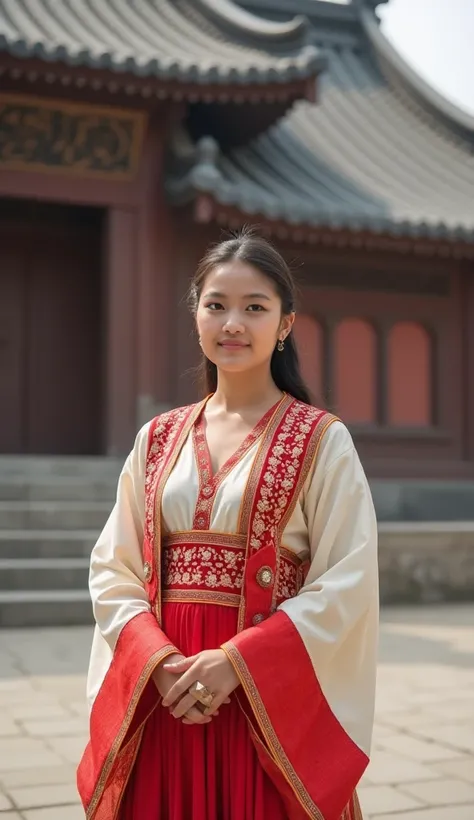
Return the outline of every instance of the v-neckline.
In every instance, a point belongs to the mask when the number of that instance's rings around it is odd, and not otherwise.
[[[222,477],[225,477],[230,471],[243,457],[253,445],[263,432],[274,413],[284,398],[285,394],[273,406],[268,409],[255,426],[247,435],[236,450],[214,474],[212,464],[212,460],[207,438],[204,414],[207,401],[194,425],[194,438],[198,440],[200,454],[205,458],[208,477],[214,484],[221,483]]]
[[[206,433],[204,413],[207,402],[203,406],[202,411],[193,426],[193,443],[197,468],[199,477],[199,491],[196,505],[193,529],[209,529],[213,504],[218,490],[223,481],[232,470],[253,446],[263,433],[278,407],[285,398],[286,394],[283,394],[282,398],[267,411],[243,440],[237,449],[214,474],[212,465],[212,461]]]

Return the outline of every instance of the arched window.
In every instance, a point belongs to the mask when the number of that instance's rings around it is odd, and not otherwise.
[[[377,367],[377,342],[375,330],[369,322],[356,318],[347,318],[339,323],[335,331],[335,395],[337,411],[344,421],[355,423],[376,423]]]
[[[432,424],[432,346],[429,334],[423,326],[415,322],[398,322],[390,331],[388,342],[388,420],[391,425],[400,426],[408,425],[423,426]]]
[[[322,402],[322,377],[323,355],[323,331],[319,322],[311,316],[303,314],[297,314],[293,330],[294,335],[302,370],[302,375],[316,402]]]

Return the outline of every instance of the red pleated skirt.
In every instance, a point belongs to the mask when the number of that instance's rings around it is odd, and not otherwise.
[[[205,726],[188,726],[172,717],[160,704],[147,721],[135,764],[125,792],[119,820],[288,820],[279,794],[261,766],[251,739],[246,718],[236,699],[233,695],[230,704],[220,707],[218,716]],[[186,657],[206,649],[214,649],[236,634],[237,608],[208,604],[167,602],[163,608],[163,630]]]

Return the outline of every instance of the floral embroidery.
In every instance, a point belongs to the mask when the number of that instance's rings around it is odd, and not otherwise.
[[[245,565],[245,543],[235,546],[235,538],[231,539],[234,543],[224,543],[228,540],[225,535],[221,535],[221,543],[208,544],[204,542],[206,533],[190,533],[189,535],[202,536],[202,543],[185,540],[188,534],[183,534],[183,542],[179,541],[175,534],[171,539],[164,539],[162,552],[163,562],[163,591],[176,593],[181,590],[189,590],[194,592],[210,590],[220,593],[230,593],[241,595]],[[301,561],[291,551],[285,550],[281,557],[281,569],[276,592],[278,603],[296,595],[299,589]]]
[[[173,448],[176,436],[183,422],[192,411],[193,407],[183,407],[164,414],[158,417],[153,431],[151,444],[148,451],[145,476],[146,504],[145,524],[146,534],[150,542],[153,543],[154,531],[154,494],[155,484],[160,472]]]
[[[245,438],[235,453],[231,456],[217,473],[213,475],[210,455],[206,439],[203,414],[197,419],[193,429],[193,442],[196,462],[199,475],[199,491],[194,516],[193,529],[210,530],[212,511],[217,492],[223,481],[240,460],[251,448],[263,433],[275,410],[275,406],[270,408],[256,426]]]
[[[276,529],[280,529],[282,519],[288,507],[302,468],[302,459],[315,423],[321,418],[322,411],[295,401],[288,410],[277,433],[276,441],[267,460],[255,498],[253,511],[250,522],[249,542],[252,551],[256,551],[263,546],[265,533],[274,534]]]
[[[248,533],[247,559],[263,548],[273,547],[276,554],[276,577],[269,611],[274,611],[280,602],[294,595],[302,585],[303,573],[299,571],[295,580],[283,557],[281,539],[326,428],[336,419],[333,415],[291,399],[288,403],[282,404],[269,429],[269,441],[267,447],[261,449],[253,464],[242,506],[240,528]],[[256,607],[261,611],[260,602],[256,599],[242,596],[238,619],[239,631],[250,625]]]
[[[195,413],[199,412],[202,403],[176,409],[157,417],[151,424],[145,474],[145,512],[143,554],[144,561],[151,568],[147,575],[146,586],[150,602],[154,608],[158,621],[161,620],[160,552],[161,530],[161,495],[167,476],[167,469],[173,462],[173,456],[177,457],[179,450],[179,440],[185,430],[186,422],[192,423]]]

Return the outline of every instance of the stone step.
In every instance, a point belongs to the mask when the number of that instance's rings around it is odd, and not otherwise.
[[[65,476],[56,478],[48,476],[31,477],[16,475],[6,477],[0,475],[0,501],[75,501],[79,502],[100,501],[108,501],[112,506],[116,493],[117,477],[99,479],[95,478]]]
[[[93,623],[93,615],[88,590],[53,590],[49,589],[38,591],[0,591],[0,627],[53,626],[85,625]]]
[[[73,478],[84,477],[94,480],[109,479],[116,481],[124,463],[125,457],[91,457],[69,456],[59,457],[37,456],[18,456],[0,455],[0,477],[8,479],[17,476],[32,479],[49,477],[54,480],[63,477],[69,477]]]
[[[58,558],[62,557],[71,558],[89,558],[91,550],[99,535],[99,530],[0,530],[0,559],[13,559]]]
[[[105,523],[112,507],[111,502],[97,501],[93,502],[53,501],[0,501],[0,530],[29,529],[66,529],[70,530],[81,529],[101,529]]]
[[[0,591],[7,591],[24,590],[28,591],[45,590],[87,590],[88,586],[89,566],[89,558],[48,558],[24,559],[16,558],[14,559],[0,559]]]

